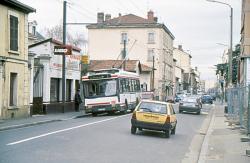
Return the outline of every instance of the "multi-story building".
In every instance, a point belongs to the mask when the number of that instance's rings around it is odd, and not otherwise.
[[[241,55],[240,68],[239,83],[242,85],[249,85],[250,83],[250,0],[242,0],[242,13],[241,20],[242,18],[241,25]]]
[[[173,52],[173,56],[176,61],[175,70],[176,82],[177,94],[179,89],[180,92],[181,91],[190,92],[191,88],[191,69],[192,71],[191,64],[191,55],[183,50],[182,45],[179,45],[178,48],[174,48]]]
[[[111,19],[111,15],[107,14],[104,20],[104,13],[98,13],[97,22],[98,23],[87,25],[88,30],[89,42],[88,47],[89,53],[91,60],[119,59],[123,59],[123,58],[135,60],[140,60],[141,63],[151,67],[154,65],[155,70],[152,74],[152,79],[154,84],[151,87],[155,94],[160,100],[164,100],[168,96],[173,94],[172,83],[173,85],[173,44],[174,36],[167,27],[163,24],[157,22],[157,17],[154,17],[154,13],[152,11],[148,11],[147,19],[131,14],[122,16],[120,13],[118,17]],[[124,54],[124,48],[126,51]],[[102,39],[105,38],[105,41]]]
[[[36,10],[26,5],[15,0],[1,0],[0,3],[0,37],[0,101],[0,118],[5,119],[17,117],[25,117],[29,116],[30,108],[29,104],[30,90],[29,92],[30,80],[30,72],[28,58],[28,14]]]

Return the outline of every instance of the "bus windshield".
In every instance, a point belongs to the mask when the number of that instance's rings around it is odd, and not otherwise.
[[[85,81],[84,84],[84,94],[86,98],[100,97],[111,96],[115,96],[117,93],[117,83],[116,79],[107,79],[103,80],[95,80]]]

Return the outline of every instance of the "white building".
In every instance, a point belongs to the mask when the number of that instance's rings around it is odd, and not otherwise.
[[[153,61],[155,66],[154,79],[154,86],[150,87],[155,91],[155,95],[161,100],[164,100],[168,96],[173,94],[173,44],[174,36],[167,27],[163,24],[157,22],[157,17],[154,17],[154,13],[152,11],[148,11],[147,19],[131,14],[125,15],[124,16],[120,15],[118,17],[111,19],[111,15],[106,14],[104,20],[104,13],[98,13],[97,22],[98,23],[87,25],[89,38],[88,43],[88,48],[91,61],[92,60],[103,60],[112,59],[110,60],[122,59],[125,57],[132,60],[140,60],[141,63],[153,68]],[[124,47],[125,47],[126,51],[126,56],[122,56]]]
[[[40,42],[33,44],[29,46],[29,51],[33,56],[32,63],[34,68],[33,75],[33,79],[31,79],[33,84],[33,92],[31,88],[31,90],[34,98],[33,103],[33,107],[36,112],[41,112],[45,113],[54,112],[62,112],[62,107],[61,103],[62,99],[62,55],[54,55],[54,46],[63,45],[61,42],[51,38]],[[75,91],[80,88],[79,84],[80,80],[80,60],[81,58],[80,53],[81,49],[73,46],[72,49],[72,55],[66,55],[66,89],[65,96],[66,104],[65,111],[74,109],[73,103]],[[42,102],[43,107],[42,110],[38,107],[42,105],[38,101]]]

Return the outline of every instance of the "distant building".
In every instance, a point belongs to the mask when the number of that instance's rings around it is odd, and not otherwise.
[[[132,60],[140,60],[144,64],[150,67],[153,67],[153,62],[155,66],[155,70],[152,74],[152,80],[154,75],[154,84],[150,88],[154,90],[156,97],[161,100],[165,100],[167,96],[173,96],[173,44],[174,36],[167,27],[163,24],[158,22],[157,17],[155,17],[153,11],[149,11],[146,19],[132,14],[124,15],[120,15],[112,19],[110,14],[98,13],[97,16],[97,23],[88,25],[88,47],[89,53],[91,60],[113,60],[117,59],[120,60],[124,58]],[[126,54],[122,52],[125,46]]]
[[[180,46],[179,44],[178,48],[174,48],[173,52],[173,56],[176,61],[175,69],[176,83],[177,94],[179,90],[180,91],[189,92],[190,94],[191,88],[191,69],[192,71],[191,64],[191,60],[192,56],[187,52],[184,51],[181,44]]]
[[[28,57],[28,30],[27,26],[28,22],[28,14],[36,11],[32,8],[16,0],[0,0],[0,18],[1,22],[0,33],[0,94],[0,119],[4,119],[20,117],[28,117],[30,112],[30,99],[29,101],[30,93],[30,74],[31,70],[29,66]]]
[[[62,55],[54,55],[54,46],[63,45],[60,41],[50,38],[36,43],[29,46],[29,51],[31,58],[30,58],[33,69],[31,81],[33,89],[31,89],[31,94],[33,94],[32,101],[33,99],[33,111],[36,113],[47,113],[62,112],[63,110],[61,100],[62,102]],[[65,111],[74,111],[74,97],[76,90],[80,88],[80,63],[81,57],[80,53],[81,49],[77,47],[72,46],[72,55],[66,55],[66,72],[65,76],[66,76],[65,102]]]
[[[139,60],[127,60],[125,70],[131,72],[137,73],[140,77],[141,90],[144,91],[149,91],[152,89],[150,88],[152,79],[151,78],[152,68],[149,67],[143,64],[141,64]],[[91,60],[88,67],[88,71],[90,72],[102,69],[107,69],[116,68],[120,69],[122,66],[123,60]]]
[[[45,40],[46,38],[42,36],[38,31],[37,33],[37,27],[36,29],[37,25],[37,22],[35,21],[31,21],[33,22],[28,22],[28,43],[29,45]]]
[[[239,79],[239,83],[242,85],[249,85],[250,83],[250,0],[242,0],[242,8],[241,27],[241,55],[240,66]]]

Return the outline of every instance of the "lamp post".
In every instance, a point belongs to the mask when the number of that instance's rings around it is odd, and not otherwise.
[[[232,46],[233,42],[232,44],[233,36],[232,37],[233,33],[233,9],[231,5],[227,3],[222,2],[213,0],[207,0],[205,1],[212,2],[222,4],[228,6],[230,9],[230,45],[229,50],[228,61],[229,65],[228,78],[228,83],[230,87],[232,83]]]

